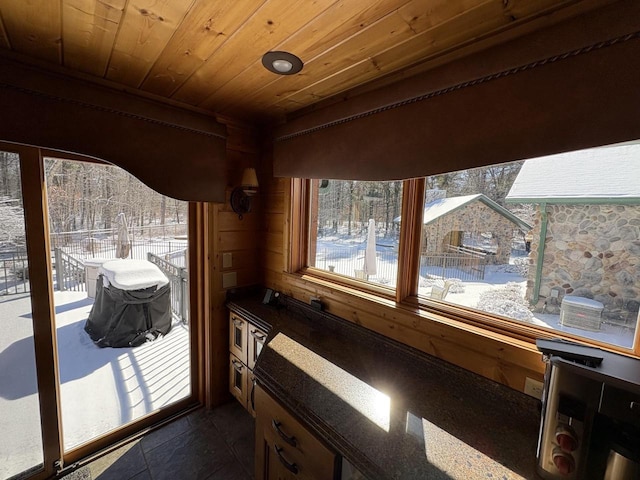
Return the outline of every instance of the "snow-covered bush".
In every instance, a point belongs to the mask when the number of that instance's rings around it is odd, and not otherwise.
[[[533,318],[533,314],[529,309],[527,302],[524,298],[521,286],[514,282],[509,282],[504,286],[491,289],[481,294],[476,308],[485,312],[491,313],[522,321],[529,321]]]
[[[0,197],[0,225],[3,225],[0,229],[0,248],[5,248],[14,249],[17,247],[24,246],[25,240],[25,232],[23,212],[17,201],[8,197]]]

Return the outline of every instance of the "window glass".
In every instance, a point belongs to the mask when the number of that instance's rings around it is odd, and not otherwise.
[[[424,206],[420,261],[419,296],[479,310],[517,321],[573,334],[632,349],[640,302],[640,145],[633,143],[572,152],[428,177]]]
[[[68,451],[127,424],[191,396],[191,363],[188,292],[188,202],[171,199],[152,190],[127,172],[116,166],[45,157],[49,226],[53,265],[55,317],[64,449]]]
[[[395,288],[397,273],[401,207],[402,203],[402,181],[383,182],[332,180],[313,180],[311,191],[311,205],[308,265],[320,269],[364,281]]]
[[[0,338],[0,429],[2,436],[0,443],[0,479],[25,478],[43,466],[44,452],[40,410],[41,402],[39,391],[31,289],[25,220],[25,209],[23,204],[20,158],[16,153],[0,151],[0,324],[2,331]]]

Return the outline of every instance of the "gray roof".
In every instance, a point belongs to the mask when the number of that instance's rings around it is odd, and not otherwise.
[[[470,195],[440,199],[431,202],[425,205],[423,217],[423,223],[426,225],[445,215],[476,201],[480,201],[506,218],[515,224],[520,228],[524,230],[530,230],[532,227],[508,210],[495,202],[483,194]]]
[[[520,203],[640,203],[640,143],[629,143],[553,155],[527,160],[522,167],[506,198],[507,202]]]

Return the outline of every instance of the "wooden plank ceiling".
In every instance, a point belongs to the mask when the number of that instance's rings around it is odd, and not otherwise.
[[[95,79],[101,82],[233,117],[257,120],[274,119],[383,76],[421,64],[434,65],[463,54],[481,43],[485,47],[610,2],[604,0],[205,0],[0,0],[0,53],[25,61],[37,61],[40,66]],[[298,75],[278,76],[266,70],[261,63],[262,54],[271,50],[286,50],[300,57],[306,65]]]

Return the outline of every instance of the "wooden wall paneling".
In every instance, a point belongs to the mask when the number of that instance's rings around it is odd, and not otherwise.
[[[251,154],[250,157],[254,161],[259,152],[256,136],[257,136],[256,130],[251,126],[234,121],[223,116],[218,116],[218,120],[222,123],[226,124],[227,128],[227,136],[228,140],[227,147],[230,152],[241,152]],[[256,166],[252,164],[251,166]]]
[[[283,248],[283,232],[279,232],[277,233],[264,233],[263,244],[264,250],[273,253],[282,255],[284,253]]]
[[[256,247],[256,243],[255,232],[251,231],[233,231],[229,232],[219,232],[219,246],[221,252],[236,250],[249,250]]]
[[[12,48],[17,52],[50,62],[60,64],[62,60],[61,43],[61,6],[59,1],[43,0],[33,0],[29,1],[21,1],[3,2],[0,6],[6,32]],[[26,30],[22,27],[26,25]]]
[[[226,294],[222,286],[222,276],[219,259],[221,251],[220,246],[218,217],[221,204],[210,204],[208,221],[211,234],[208,261],[210,272],[210,287],[208,292],[210,313],[210,367],[210,406],[215,406],[226,402],[230,397],[228,390],[228,326],[227,311],[225,305]]]
[[[242,220],[239,219],[238,215],[229,208],[229,210],[221,210],[219,214],[219,220],[220,224],[219,227],[221,231],[253,231],[257,230],[259,223],[259,219],[258,215],[251,212],[243,216]]]
[[[2,18],[1,7],[0,10],[0,48],[6,49],[10,49],[11,45],[9,41],[3,19]]]
[[[70,68],[101,77],[105,74],[122,16],[126,0],[62,0],[63,32],[64,65]]]
[[[254,276],[259,264],[258,257],[258,253],[257,249],[253,249],[249,250],[240,250],[224,252],[223,253],[231,253],[233,258],[233,263],[231,267],[223,267],[223,263],[222,254],[218,260],[220,269],[222,272],[247,270],[252,272],[252,276]],[[251,283],[256,283],[255,277]]]
[[[278,270],[265,268],[263,272],[264,277],[263,282],[264,285],[278,291],[284,291],[283,273],[281,269]]]
[[[265,231],[268,233],[283,233],[285,230],[286,218],[283,213],[271,213],[267,212],[266,215],[268,215],[268,221],[265,226]],[[282,195],[280,198],[280,204],[284,200]]]
[[[113,49],[106,76],[110,80],[135,87],[139,87],[156,61],[176,32],[178,27],[193,4],[195,0],[138,0],[134,2],[128,2],[126,8]]]
[[[225,194],[225,203],[208,204],[209,214],[208,218],[209,254],[207,261],[210,270],[209,275],[210,286],[208,290],[209,306],[210,353],[209,358],[209,407],[226,402],[230,397],[228,390],[228,311],[226,307],[227,291],[223,286],[223,273],[236,272],[237,287],[249,286],[259,282],[260,276],[257,233],[260,223],[259,209],[245,214],[242,219],[231,209],[229,202],[232,187],[228,185]],[[226,145],[226,152],[234,168],[229,174],[230,178],[237,177],[239,183],[241,171],[244,166],[255,165],[255,154],[251,154],[255,140],[252,135],[252,127],[236,124],[232,119],[223,119],[230,137]],[[232,267],[223,268],[223,257],[225,253],[232,253]]]
[[[274,192],[272,190],[267,193],[261,195],[263,205],[263,212],[269,214],[281,214],[284,210],[284,190]]]
[[[268,251],[266,257],[264,265],[265,268],[272,271],[276,273],[283,273],[284,257],[282,254],[276,254],[272,252]]]

